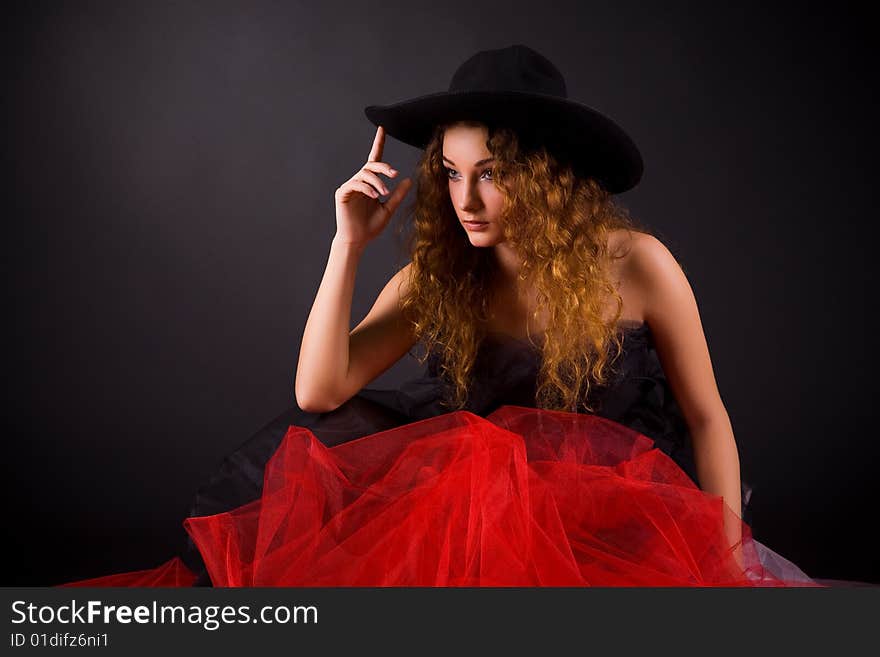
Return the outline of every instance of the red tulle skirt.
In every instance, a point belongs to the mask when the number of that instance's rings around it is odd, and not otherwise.
[[[599,416],[505,405],[485,418],[459,410],[327,448],[308,429],[292,426],[266,467],[262,497],[227,513],[186,519],[183,524],[203,556],[213,586],[801,586],[814,584],[785,579],[762,564],[749,528],[719,497],[704,492],[646,436]],[[90,586],[188,586],[194,578],[177,557],[159,568],[73,583]],[[731,527],[741,527],[742,542],[732,546],[727,536]]]

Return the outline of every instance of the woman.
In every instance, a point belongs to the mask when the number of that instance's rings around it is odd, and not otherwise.
[[[610,196],[634,187],[642,175],[642,160],[632,140],[611,119],[567,98],[562,76],[553,64],[532,49],[518,45],[477,53],[458,68],[448,91],[365,111],[378,128],[366,163],[335,192],[337,228],[325,273],[305,328],[296,376],[296,406],[265,427],[227,459],[215,477],[201,489],[185,526],[193,539],[186,559],[195,576],[177,560],[151,571],[116,576],[109,584],[200,584],[229,585],[816,585],[796,567],[753,539],[741,517],[746,502],[733,431],[716,384],[695,298],[682,269],[662,242],[635,225]],[[418,170],[408,264],[390,279],[363,320],[349,331],[356,267],[367,245],[385,228],[413,185],[407,177],[392,191],[386,182],[399,174],[383,157],[386,130],[400,140],[425,149]],[[417,345],[425,345],[426,375],[392,391],[364,388]]]

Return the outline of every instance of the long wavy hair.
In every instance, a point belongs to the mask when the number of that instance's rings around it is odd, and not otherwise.
[[[607,384],[613,362],[621,352],[621,340],[615,325],[622,314],[622,299],[609,277],[611,261],[626,254],[609,252],[609,233],[618,229],[649,231],[635,226],[626,209],[616,204],[609,193],[594,179],[576,174],[572,166],[553,156],[544,146],[527,146],[513,129],[468,121],[454,122],[487,127],[487,148],[494,157],[492,182],[505,195],[501,217],[505,240],[520,259],[519,288],[535,291],[537,303],[534,318],[543,310],[549,322],[541,347],[541,366],[537,376],[535,404],[538,408],[572,411],[593,410],[587,400],[591,388]],[[415,356],[422,363],[434,353],[439,361],[439,374],[448,386],[444,406],[459,410],[467,403],[472,371],[492,305],[491,284],[498,268],[493,249],[474,247],[461,227],[451,201],[442,153],[443,137],[450,124],[437,126],[415,171],[416,194],[398,231],[412,264],[407,292],[402,298],[402,310],[425,354]],[[610,323],[602,319],[609,297],[615,300],[618,308]]]

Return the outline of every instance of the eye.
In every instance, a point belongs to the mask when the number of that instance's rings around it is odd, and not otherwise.
[[[451,179],[455,177],[453,174],[457,174],[457,171],[448,167],[444,167],[447,174],[447,177]],[[489,168],[483,171],[483,175],[489,174],[487,179],[492,180],[492,170],[493,169]]]

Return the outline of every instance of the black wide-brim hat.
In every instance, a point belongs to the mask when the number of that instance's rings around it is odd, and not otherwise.
[[[620,193],[631,189],[640,181],[643,170],[642,157],[633,140],[619,125],[597,110],[568,98],[563,76],[547,58],[525,45],[518,44],[504,48],[478,52],[463,63],[454,73],[448,91],[429,94],[385,106],[370,105],[365,108],[365,114],[374,125],[383,127],[388,134],[402,142],[422,149],[426,148],[437,125],[464,119],[480,121],[490,126],[501,125],[514,128],[526,149],[544,145],[557,158],[572,165],[579,175],[594,178],[611,193]]]

